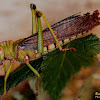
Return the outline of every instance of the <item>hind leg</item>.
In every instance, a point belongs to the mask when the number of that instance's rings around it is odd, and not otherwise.
[[[56,35],[55,34],[55,33],[49,24],[43,12],[41,10],[40,12],[45,22],[53,36],[56,42],[56,44],[57,44],[60,51],[66,51],[72,49],[75,51],[77,50],[73,47],[68,47],[63,49],[59,42],[59,41]]]

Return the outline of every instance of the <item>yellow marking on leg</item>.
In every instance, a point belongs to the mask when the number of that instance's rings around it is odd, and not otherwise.
[[[47,54],[48,53],[47,48],[48,47],[44,47],[43,50],[44,51],[43,54]]]
[[[77,39],[78,38],[83,35],[81,33],[77,35]]]
[[[56,45],[52,44],[48,46],[48,51],[50,52],[54,50],[55,50],[55,46]]]
[[[73,36],[72,35],[71,40],[74,40],[78,37],[74,36]]]
[[[64,40],[64,45],[70,42],[69,38],[67,39]]]

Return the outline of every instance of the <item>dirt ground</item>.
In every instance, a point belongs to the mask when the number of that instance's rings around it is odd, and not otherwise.
[[[80,11],[82,15],[83,14],[87,12],[88,12],[92,13],[93,11],[98,9],[100,12],[100,0],[5,0],[0,0],[0,42],[7,40],[12,40],[14,41],[19,39],[24,38],[30,35],[31,35],[31,25],[32,27],[31,16],[30,3],[33,3],[37,5],[37,9],[43,11],[50,24],[51,25],[65,18],[74,14],[80,13]],[[99,26],[95,28],[90,32],[93,33],[100,37],[100,26]],[[61,100],[72,100],[72,98],[69,98],[67,99],[65,94],[67,93],[65,88],[63,95],[64,93],[64,95]],[[4,75],[4,73],[3,68],[0,68],[0,75]],[[42,25],[43,29],[47,27],[46,26],[42,19]],[[78,86],[81,86],[83,82],[82,80],[78,81],[79,82],[80,82]],[[12,70],[16,69],[15,65]],[[68,86],[71,88],[73,87]],[[85,75],[88,76],[88,75],[89,74]],[[70,90],[73,91],[73,89]],[[19,64],[18,62],[17,64]],[[90,70],[89,68],[88,70]]]

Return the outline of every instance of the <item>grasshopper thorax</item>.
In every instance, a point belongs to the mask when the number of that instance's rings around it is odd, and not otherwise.
[[[0,43],[0,59],[1,61],[5,59],[9,60],[14,58],[13,51],[13,41],[9,40],[10,41],[4,41]]]

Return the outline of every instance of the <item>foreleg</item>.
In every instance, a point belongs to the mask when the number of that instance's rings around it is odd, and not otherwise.
[[[6,93],[6,89],[7,85],[6,87],[8,77],[10,73],[11,69],[13,65],[13,60],[11,60],[11,63],[8,69],[5,74],[4,81],[4,90],[3,94],[1,98],[1,100],[3,100],[4,97]]]

